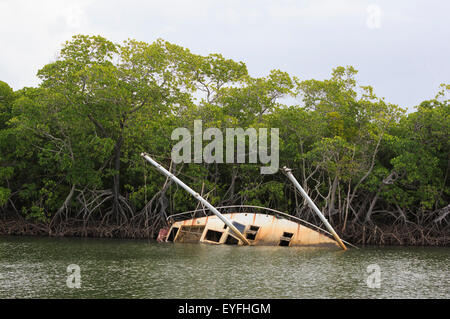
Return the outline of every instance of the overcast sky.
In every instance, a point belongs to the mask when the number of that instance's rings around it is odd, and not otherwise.
[[[150,42],[161,38],[188,48],[197,54],[220,53],[226,57],[245,62],[252,76],[265,76],[272,69],[280,69],[303,79],[325,79],[333,68],[340,65],[352,65],[359,70],[358,77],[360,85],[372,85],[377,95],[392,103],[411,108],[426,99],[433,98],[440,83],[450,83],[450,1],[419,1],[316,0],[312,1],[265,0],[214,1],[201,0],[127,1],[99,0],[0,0],[0,80],[7,82],[16,90],[26,86],[36,86],[39,82],[35,74],[42,66],[54,60],[63,42],[75,34],[98,34],[117,42],[130,38]]]

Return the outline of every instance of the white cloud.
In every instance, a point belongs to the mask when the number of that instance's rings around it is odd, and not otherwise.
[[[340,16],[346,16],[360,14],[364,8],[364,4],[362,1],[352,0],[345,0],[341,1],[331,0],[302,1],[286,0],[282,1],[270,0],[267,9],[270,16],[281,18],[299,18],[311,20],[315,20],[317,19],[322,20]]]
[[[90,3],[86,1],[54,1],[46,0],[42,1],[20,0],[11,1],[7,0],[1,3],[0,12],[0,36],[2,43],[0,52],[1,74],[2,79],[10,83],[16,89],[26,86],[34,86],[38,81],[35,75],[38,69],[53,59],[64,41],[70,38],[71,34],[78,32],[81,26],[86,24],[83,8]]]

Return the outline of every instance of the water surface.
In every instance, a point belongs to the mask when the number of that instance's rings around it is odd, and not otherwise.
[[[200,244],[159,244],[142,240],[18,237],[0,237],[0,298],[450,298],[450,248],[412,247],[394,247],[351,249],[346,252],[327,248],[253,247],[219,246]],[[68,288],[66,281],[69,275],[67,268],[71,263],[80,266],[81,288]],[[367,284],[368,278],[378,266],[380,271],[380,288],[370,288]]]

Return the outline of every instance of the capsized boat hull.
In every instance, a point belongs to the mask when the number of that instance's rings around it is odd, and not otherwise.
[[[268,214],[238,212],[240,213],[230,213],[224,214],[233,224],[249,241],[251,245],[272,246],[287,246],[291,247],[300,246],[327,246],[339,248],[338,242],[326,235],[294,221]],[[232,245],[242,245],[242,241],[238,239],[230,229],[216,216],[212,215],[173,222],[166,238],[166,242],[191,243],[225,244]]]

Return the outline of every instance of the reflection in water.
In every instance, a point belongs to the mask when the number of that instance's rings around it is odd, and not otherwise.
[[[3,237],[0,241],[0,298],[450,298],[450,248],[433,248],[395,247],[352,249],[346,252],[327,248],[307,248],[214,246],[202,244],[160,244],[139,240]],[[81,272],[81,288],[67,288],[66,281],[68,276],[67,267],[71,264],[79,265]],[[381,279],[380,288],[369,288],[366,282],[371,273],[366,268],[372,264],[379,265]]]

